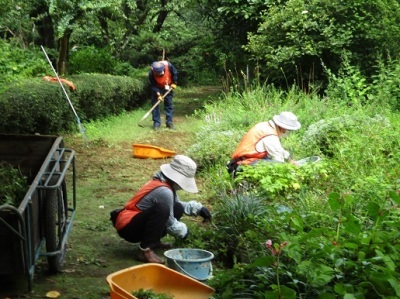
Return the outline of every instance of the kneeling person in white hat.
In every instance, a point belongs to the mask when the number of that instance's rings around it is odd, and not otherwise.
[[[227,169],[229,173],[234,173],[239,165],[244,165],[255,164],[261,160],[279,162],[283,162],[287,161],[295,165],[297,165],[295,161],[290,158],[290,153],[283,148],[281,144],[280,139],[285,136],[290,132],[300,129],[301,125],[296,116],[291,112],[284,111],[279,114],[274,116],[271,120],[264,122],[260,122],[250,129],[243,137],[236,150],[232,155],[232,159],[227,163]]]
[[[175,237],[185,239],[189,233],[187,226],[179,220],[185,214],[191,216],[201,216],[205,222],[211,220],[211,215],[208,209],[195,200],[187,202],[180,201],[176,191],[182,189],[191,193],[197,193],[198,191],[194,177],[197,169],[196,163],[189,157],[181,155],[176,155],[171,163],[161,165],[160,170],[153,176],[152,180],[147,183],[124,205],[124,209],[119,214],[115,223],[115,227],[119,235],[128,242],[136,243],[140,243],[140,252],[138,257],[139,261],[164,264],[164,262],[153,250],[157,248],[166,249],[170,249],[173,245],[166,243],[162,243],[160,239],[169,234]]]

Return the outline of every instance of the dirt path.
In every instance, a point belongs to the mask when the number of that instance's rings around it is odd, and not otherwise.
[[[76,150],[77,195],[77,213],[71,233],[69,237],[68,250],[63,272],[53,276],[47,275],[47,263],[46,259],[40,259],[35,269],[34,291],[27,293],[26,277],[0,282],[0,299],[7,298],[46,298],[46,293],[50,291],[57,291],[62,295],[58,298],[83,299],[109,299],[109,288],[105,280],[107,275],[114,272],[139,263],[135,259],[135,246],[120,239],[111,225],[109,218],[109,213],[112,209],[122,206],[142,184],[146,182],[159,168],[161,164],[169,162],[171,160],[147,159],[137,159],[132,157],[132,143],[142,143],[155,145],[181,153],[193,142],[194,132],[193,127],[201,121],[192,114],[197,109],[201,109],[205,102],[211,99],[215,99],[220,90],[214,87],[203,87],[190,91],[181,90],[176,92],[174,103],[175,109],[174,122],[177,129],[171,130],[164,128],[157,132],[152,131],[151,115],[143,122],[145,129],[136,125],[150,106],[145,107],[128,115],[126,121],[131,129],[127,130],[125,138],[119,138],[118,142],[104,139],[91,139],[85,144],[80,136],[65,136],[66,146]],[[109,127],[110,131],[119,129]],[[183,192],[180,198],[185,199]]]

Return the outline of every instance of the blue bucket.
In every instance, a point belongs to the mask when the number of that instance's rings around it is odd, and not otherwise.
[[[164,254],[167,259],[167,266],[177,271],[190,277],[200,281],[204,281],[208,279],[212,276],[212,266],[211,261],[214,257],[214,254],[208,251],[199,249],[174,249],[166,251]]]

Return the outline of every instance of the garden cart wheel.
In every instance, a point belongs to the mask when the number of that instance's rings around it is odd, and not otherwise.
[[[44,227],[44,235],[46,244],[47,258],[49,266],[49,271],[52,273],[56,273],[61,271],[63,266],[66,252],[66,246],[63,246],[62,241],[66,232],[68,215],[68,209],[66,185],[64,180],[61,185],[57,188],[46,190],[46,193],[44,205],[45,220]],[[54,254],[50,253],[58,252]]]

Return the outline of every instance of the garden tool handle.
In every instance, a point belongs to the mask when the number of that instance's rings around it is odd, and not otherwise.
[[[158,100],[151,108],[142,118],[140,121],[141,121],[148,117],[148,116],[159,104],[171,91],[173,89],[169,89],[162,97],[162,99]]]

